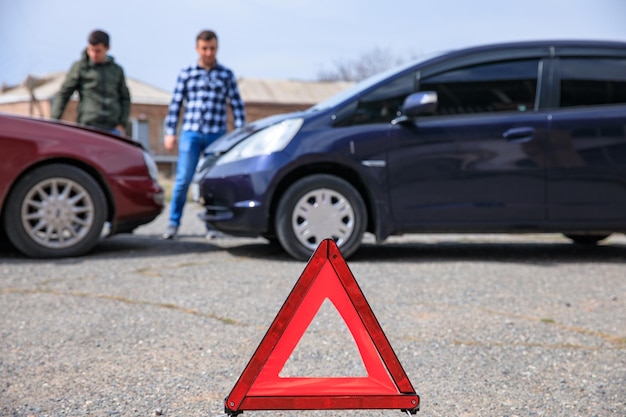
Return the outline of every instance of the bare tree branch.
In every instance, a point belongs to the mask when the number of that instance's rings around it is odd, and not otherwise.
[[[317,77],[319,81],[352,81],[357,82],[376,74],[403,63],[402,59],[394,56],[388,49],[376,48],[371,51],[363,54],[358,58],[351,60],[339,60],[334,62],[334,69],[328,70],[322,70],[318,72]]]

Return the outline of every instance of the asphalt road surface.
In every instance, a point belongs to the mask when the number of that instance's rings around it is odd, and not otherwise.
[[[224,416],[223,399],[228,395],[307,263],[294,261],[264,239],[222,238],[207,240],[193,204],[187,208],[180,238],[172,242],[158,239],[166,223],[165,214],[133,234],[103,240],[89,256],[54,261],[26,259],[8,247],[0,248],[0,416]],[[377,246],[369,239],[348,264],[421,400],[420,416],[626,416],[626,238],[617,235],[597,247],[578,247],[557,235],[413,235],[395,238]],[[357,349],[337,311],[325,302],[282,371],[288,376],[360,376],[365,371]],[[245,416],[401,416],[400,410],[340,411],[244,411]]]

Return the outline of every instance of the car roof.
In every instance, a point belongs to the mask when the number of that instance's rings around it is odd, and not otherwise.
[[[467,48],[462,48],[465,50],[480,49],[482,48],[491,49],[529,47],[543,47],[552,46],[559,47],[568,46],[605,47],[626,48],[626,42],[612,40],[568,39],[553,39],[551,40],[538,40],[516,41],[494,43],[474,46]]]
[[[444,58],[448,59],[455,56],[472,55],[479,55],[482,53],[487,53],[499,51],[506,51],[510,52],[524,50],[544,50],[551,55],[557,55],[578,51],[609,50],[620,51],[626,54],[626,42],[607,40],[593,40],[557,39],[555,40],[538,40],[518,41],[504,42],[472,46],[446,51],[436,55],[433,59]]]

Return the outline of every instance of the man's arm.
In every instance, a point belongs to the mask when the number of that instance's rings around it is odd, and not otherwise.
[[[186,73],[183,69],[178,76],[170,104],[168,108],[168,113],[165,120],[164,145],[167,150],[173,150],[176,142],[176,137],[175,135],[182,104],[186,94]]]
[[[130,93],[126,83],[125,75],[123,70],[120,66],[121,76],[118,95],[119,94],[121,114],[120,112],[120,119],[116,128],[122,133],[125,134],[126,127],[128,126],[128,121],[130,113],[131,99]]]
[[[241,127],[245,125],[245,106],[243,101],[240,95],[236,79],[233,73],[231,71],[231,76],[229,82],[229,86],[228,90],[229,98],[230,105],[233,113],[234,125],[235,128]]]
[[[56,119],[61,119],[67,103],[74,92],[79,88],[80,80],[80,73],[81,63],[80,61],[73,64],[66,76],[66,78],[55,98],[54,98],[51,110],[51,118]]]

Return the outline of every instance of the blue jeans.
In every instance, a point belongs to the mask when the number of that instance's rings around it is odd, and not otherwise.
[[[204,134],[191,131],[183,131],[180,136],[179,141],[179,152],[175,179],[170,210],[170,217],[169,224],[176,227],[180,225],[182,215],[185,203],[186,203],[189,186],[193,178],[200,156],[206,148],[214,141],[225,133],[225,131],[214,133]]]

